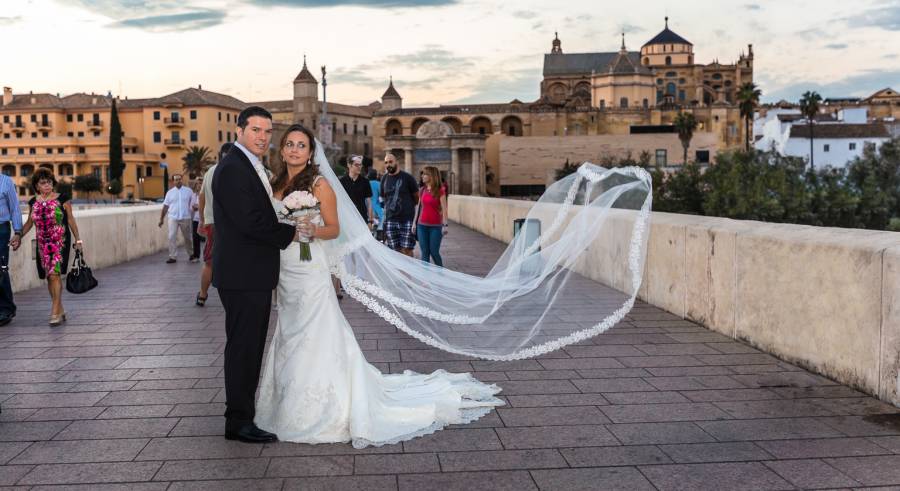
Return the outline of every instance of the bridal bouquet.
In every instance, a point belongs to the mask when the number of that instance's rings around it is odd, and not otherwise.
[[[310,221],[317,225],[321,225],[320,209],[319,202],[313,194],[307,191],[294,191],[284,198],[282,202],[284,209],[279,212],[282,218],[294,223],[305,217],[310,217]],[[310,261],[312,258],[309,243],[311,238],[301,236],[299,245],[300,251],[300,261]]]

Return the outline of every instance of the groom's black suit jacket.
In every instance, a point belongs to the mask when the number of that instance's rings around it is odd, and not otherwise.
[[[280,264],[280,250],[289,246],[295,235],[295,228],[291,225],[279,223],[275,215],[270,199],[251,162],[240,148],[233,147],[220,162],[214,174],[212,183],[215,238],[213,245],[213,284],[216,288],[226,290],[272,290],[277,286]]]

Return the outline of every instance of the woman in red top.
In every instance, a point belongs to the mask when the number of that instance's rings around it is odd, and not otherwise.
[[[422,176],[423,185],[419,192],[420,200],[419,204],[417,228],[417,236],[421,252],[421,259],[427,263],[431,259],[436,266],[443,266],[442,259],[440,255],[440,247],[443,235],[447,234],[447,196],[442,186],[442,182],[438,168],[431,166],[423,167]]]

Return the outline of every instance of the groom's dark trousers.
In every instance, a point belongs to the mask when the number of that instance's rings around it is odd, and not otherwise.
[[[220,162],[213,177],[213,207],[216,226],[216,240],[213,246],[213,285],[217,288],[226,313],[226,343],[224,360],[226,399],[226,432],[236,431],[252,422],[255,415],[255,394],[258,384],[270,314],[272,291],[277,285],[281,250],[289,246],[295,235],[295,227],[277,222],[270,199],[257,173],[243,150],[235,146]]]

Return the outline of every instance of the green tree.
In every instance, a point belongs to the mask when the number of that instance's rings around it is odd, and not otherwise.
[[[855,159],[847,165],[847,179],[849,186],[859,198],[856,215],[864,228],[885,230],[893,218],[900,217],[900,139],[894,139],[883,144],[878,151],[873,145],[867,145],[862,156]]]
[[[704,194],[703,189],[703,174],[696,162],[686,164],[683,168],[671,173],[656,169],[651,172],[654,188],[654,210],[667,212],[702,215]]]
[[[113,197],[118,197],[122,193],[123,189],[123,185],[120,179],[113,179],[107,184],[106,188],[106,192]]]
[[[698,122],[693,114],[694,113],[679,112],[674,119],[673,124],[678,134],[678,136],[683,148],[683,165],[687,165],[688,161],[688,152],[691,140],[695,131],[698,126]]]
[[[738,89],[737,98],[739,105],[740,114],[744,121],[745,131],[745,150],[750,153],[750,134],[754,113],[761,97],[761,90],[753,82],[746,82]]]
[[[183,158],[183,172],[189,176],[198,176],[203,174],[207,168],[214,163],[211,150],[207,147],[190,146]]]
[[[568,157],[563,165],[563,166],[555,171],[556,180],[560,180],[573,173],[577,171],[579,165],[570,163]]]
[[[93,174],[85,174],[87,175],[76,176],[73,185],[73,190],[87,194],[89,199],[92,193],[102,191],[102,184],[100,178]]]
[[[116,98],[112,99],[109,145],[109,166],[110,180],[121,180],[125,165],[123,157],[122,142],[122,130],[117,111]]]
[[[814,128],[815,116],[818,114],[822,98],[816,91],[805,91],[800,100],[800,108],[801,112],[808,121],[808,125],[810,144],[810,167],[815,169],[814,162]]]

